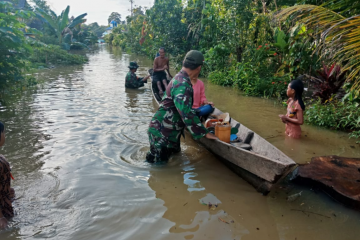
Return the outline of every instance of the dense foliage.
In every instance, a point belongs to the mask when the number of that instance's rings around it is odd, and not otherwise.
[[[32,0],[35,5],[31,6],[25,2],[24,6],[19,5],[20,1],[14,0],[9,1],[0,1],[0,94],[6,90],[20,88],[35,83],[34,78],[25,73],[30,73],[34,69],[52,67],[59,64],[80,64],[87,61],[86,56],[71,53],[67,50],[74,49],[86,49],[93,44],[97,42],[99,37],[101,37],[107,26],[100,26],[96,23],[85,25],[85,13],[77,17],[70,17],[70,7],[68,6],[59,16],[55,14],[45,0]]]
[[[347,103],[336,101],[330,101],[326,104],[322,104],[320,100],[311,105],[306,112],[305,117],[305,121],[311,124],[336,130],[340,130],[351,131],[351,137],[360,138],[360,110],[358,102],[353,102]]]
[[[281,11],[277,16],[281,20],[288,19],[292,19],[295,25],[301,24],[312,30],[317,39],[316,50],[323,60],[329,61],[332,64],[340,63],[342,66],[342,72],[347,72],[346,77],[349,82],[352,82],[353,88],[360,92],[360,60],[359,56],[360,46],[359,42],[360,32],[359,26],[360,24],[360,0],[329,0],[320,6],[307,4],[290,7]]]

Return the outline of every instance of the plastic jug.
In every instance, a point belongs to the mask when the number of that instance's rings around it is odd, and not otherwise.
[[[230,124],[224,125],[217,124],[215,127],[215,134],[219,139],[220,140],[227,143],[230,143],[231,127],[231,125]]]

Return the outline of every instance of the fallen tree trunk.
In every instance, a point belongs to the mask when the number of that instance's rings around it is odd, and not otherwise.
[[[316,185],[340,202],[350,207],[360,210],[360,158],[348,158],[336,156],[322,156],[320,157],[313,157],[309,164],[299,165],[297,175],[294,180],[298,183]]]

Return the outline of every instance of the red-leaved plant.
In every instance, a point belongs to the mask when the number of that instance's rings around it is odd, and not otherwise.
[[[317,76],[319,81],[315,82],[314,87],[315,87],[315,91],[313,93],[313,97],[319,97],[323,104],[326,100],[330,99],[333,94],[337,93],[342,86],[346,79],[345,76],[345,72],[342,72],[340,66],[334,63],[331,67],[327,67],[324,63],[322,69],[317,71]]]

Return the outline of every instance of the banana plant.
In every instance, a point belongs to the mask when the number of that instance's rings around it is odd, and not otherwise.
[[[47,12],[40,8],[36,9],[36,14],[53,29],[59,41],[59,45],[62,45],[65,49],[69,50],[72,42],[72,29],[86,21],[87,20],[83,18],[88,14],[86,13],[82,14],[78,16],[71,21],[69,20],[69,16],[70,6],[67,6],[67,7],[58,17],[51,9],[48,14]]]

